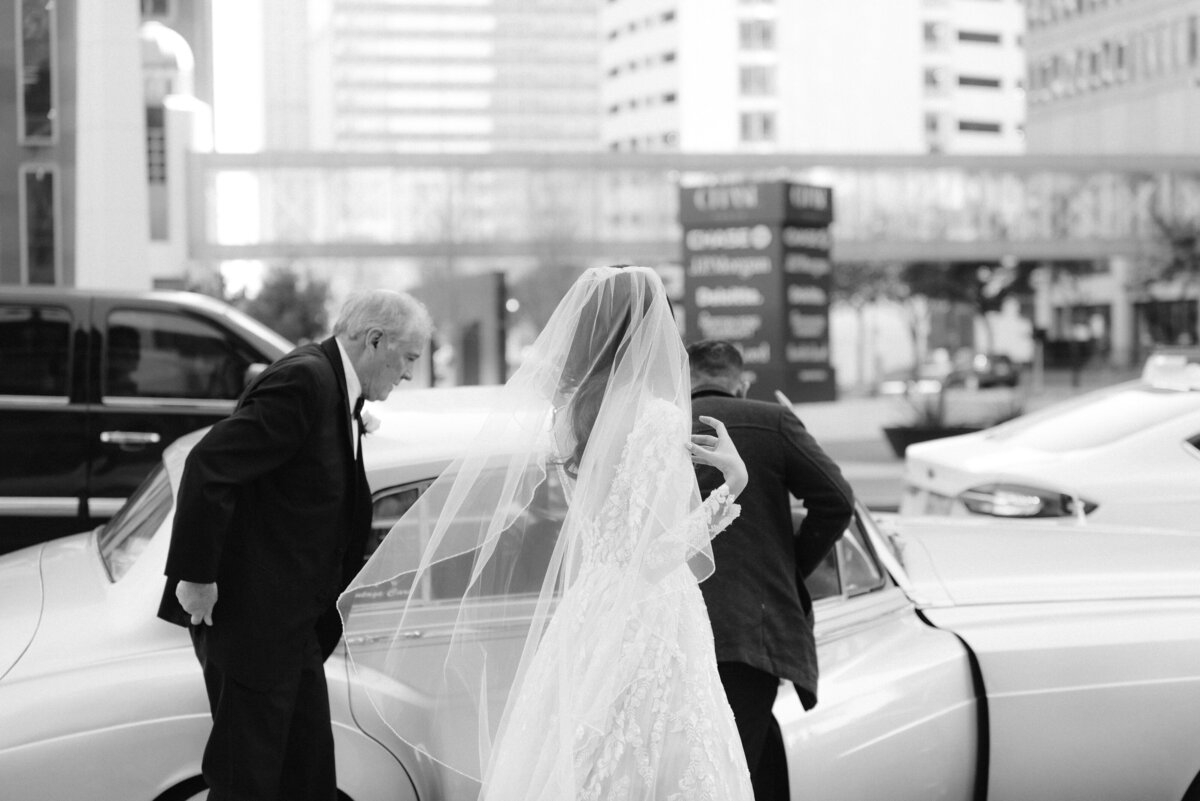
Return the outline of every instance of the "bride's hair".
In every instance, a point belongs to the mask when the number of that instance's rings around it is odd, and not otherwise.
[[[643,280],[633,272],[620,271],[605,277],[588,297],[580,314],[561,379],[560,394],[570,396],[570,425],[574,446],[563,462],[564,469],[573,477],[577,473],[593,427],[600,411],[611,374],[616,364],[624,357],[635,329],[650,308],[654,298],[654,284]],[[619,264],[611,267],[621,269],[631,265]]]

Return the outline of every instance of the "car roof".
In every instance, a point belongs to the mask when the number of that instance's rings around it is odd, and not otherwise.
[[[376,491],[410,482],[434,478],[479,434],[499,395],[500,386],[446,388],[407,388],[393,392],[386,402],[369,404],[367,410],[381,422],[378,430],[364,437],[363,454],[372,489]],[[180,438],[163,454],[174,484],[177,480],[187,453],[208,429],[203,429]]]
[[[0,301],[12,301],[58,303],[96,299],[112,301],[135,301],[157,303],[176,308],[186,308],[225,318],[272,358],[278,358],[296,346],[277,332],[224,301],[204,294],[180,290],[117,290],[40,286],[2,286],[0,290]]]

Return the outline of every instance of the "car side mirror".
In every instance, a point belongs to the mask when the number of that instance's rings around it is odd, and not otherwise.
[[[243,377],[243,389],[251,384],[269,365],[265,363],[252,363],[245,369]]]

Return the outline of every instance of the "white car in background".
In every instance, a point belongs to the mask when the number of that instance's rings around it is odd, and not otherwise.
[[[1200,537],[1125,527],[1078,528],[988,520],[895,521],[896,530],[883,532],[861,506],[844,538],[810,579],[821,668],[820,704],[806,713],[791,685],[780,685],[774,709],[785,739],[792,799],[995,801],[1200,801]],[[188,435],[166,452],[165,461],[107,526],[0,557],[0,799],[178,801],[205,797],[199,762],[211,722],[202,678],[185,631],[155,618],[173,512],[172,474],[198,435]],[[326,665],[342,801],[470,801],[472,788],[414,753],[378,718],[362,683],[385,681],[415,716],[429,714],[418,675],[401,684],[349,668],[340,647]],[[482,422],[487,394],[433,391],[398,391],[378,413],[384,425],[364,443],[377,534],[386,533]],[[432,582],[359,597],[373,612],[345,636],[382,647],[396,638],[426,652],[429,665],[441,665],[440,588]],[[516,563],[552,546],[558,523],[553,487],[526,510],[536,525],[509,554]],[[420,592],[432,626],[397,631],[394,598]],[[399,532],[419,548],[425,529],[417,522]],[[445,585],[470,564],[446,562]]]
[[[1085,394],[979,432],[911,445],[905,454],[905,489],[898,512],[902,515],[978,515],[1008,518],[1062,518],[1080,521],[1178,528],[1200,532],[1200,371],[1200,365],[1185,353],[1162,353],[1149,358],[1140,379]]]

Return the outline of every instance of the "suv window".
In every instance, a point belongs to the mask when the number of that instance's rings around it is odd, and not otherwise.
[[[219,328],[202,320],[176,313],[141,310],[117,310],[108,316],[103,373],[105,397],[143,397],[234,400],[242,393],[246,368],[254,361],[253,355]]]
[[[67,309],[53,306],[0,304],[0,395],[68,397],[69,393],[68,375],[69,371],[71,316]]]

